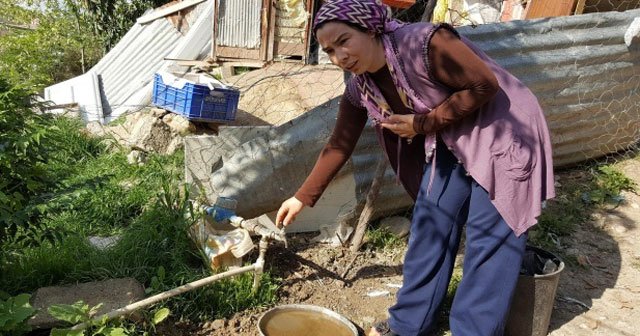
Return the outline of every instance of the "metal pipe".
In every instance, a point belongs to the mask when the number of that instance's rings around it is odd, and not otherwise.
[[[138,309],[145,307],[163,300],[206,285],[221,279],[237,275],[245,272],[256,271],[258,261],[254,264],[214,275],[201,279],[192,282],[158,294],[142,300],[133,303],[126,306],[94,318],[87,322],[81,323],[71,328],[71,330],[79,330],[84,329],[99,321],[108,320],[130,313]],[[265,264],[263,260],[261,264]]]
[[[264,235],[259,242],[259,256],[254,265],[255,265],[254,278],[253,289],[254,293],[258,289],[260,282],[264,269],[265,257],[268,246],[268,238]]]

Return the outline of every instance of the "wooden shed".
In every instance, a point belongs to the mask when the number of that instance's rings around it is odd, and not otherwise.
[[[215,46],[214,57],[222,61],[249,61],[266,62],[274,60],[291,60],[304,62],[308,59],[309,48],[311,19],[315,1],[311,0],[217,0],[218,14],[214,22]]]

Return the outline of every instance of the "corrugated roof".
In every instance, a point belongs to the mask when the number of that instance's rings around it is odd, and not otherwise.
[[[146,24],[134,24],[127,34],[89,71],[98,75],[100,83],[100,93],[104,114],[103,122],[107,122],[126,112],[140,109],[150,104],[153,76],[155,72],[162,70],[185,70],[176,66],[174,62],[163,60],[167,58],[180,58],[195,59],[201,55],[206,55],[205,51],[210,44],[213,13],[213,0],[208,0],[190,8],[184,18],[185,22],[181,26],[182,31],[175,27],[171,20],[163,17]]]
[[[605,155],[638,143],[640,136],[640,46],[626,47],[624,35],[632,21],[640,15],[640,9],[621,13],[606,13],[483,25],[476,28],[463,27],[458,30],[476,43],[503,66],[511,71],[535,92],[544,108],[551,131],[556,166],[562,166]],[[192,149],[188,138],[186,146],[187,177],[192,173],[190,162],[203,160],[201,169],[207,177],[200,181],[209,197],[219,194],[242,200],[238,207],[239,214],[251,217],[277,208],[279,201],[272,193],[292,194],[312,167],[319,151],[329,136],[336,116],[337,99],[333,99],[290,121],[258,132],[253,127],[251,136],[244,137],[249,131],[245,128],[225,128],[228,134],[219,137],[214,145],[207,146],[207,139],[197,139]],[[383,155],[372,128],[367,126],[349,162],[338,175],[353,173],[356,184],[356,194],[359,199],[364,198],[371,183],[377,163]],[[390,167],[385,176],[383,189],[374,205],[376,216],[410,206],[412,202],[395,178]],[[227,147],[218,144],[227,142]]]
[[[525,21],[518,21],[459,28],[460,33],[472,40],[500,64],[522,80],[537,96],[543,108],[548,121],[553,143],[555,165],[562,166],[611,153],[627,148],[640,140],[640,47],[628,48],[623,36],[635,18],[640,17],[640,10],[631,10],[624,12],[611,12]]]
[[[224,46],[256,49],[260,47],[261,37],[261,22],[262,0],[221,0],[220,5],[220,22],[218,38],[218,45]]]

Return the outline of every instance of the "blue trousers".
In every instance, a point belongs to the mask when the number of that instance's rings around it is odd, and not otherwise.
[[[389,309],[389,323],[392,330],[402,336],[426,335],[435,330],[440,307],[446,295],[463,229],[466,223],[466,234],[462,280],[459,284],[450,313],[450,328],[453,336],[480,336],[503,335],[506,318],[518,277],[527,238],[525,233],[517,238],[490,201],[487,191],[466,174],[466,170],[439,139],[436,151],[436,167],[426,164],[424,175],[414,209],[408,246],[403,268],[403,285],[397,295],[397,303]],[[427,195],[432,168],[436,170],[430,191]]]

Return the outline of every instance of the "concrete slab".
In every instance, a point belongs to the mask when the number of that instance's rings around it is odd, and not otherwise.
[[[59,286],[45,287],[38,289],[32,297],[31,302],[32,306],[40,311],[33,318],[29,320],[28,324],[36,329],[47,329],[64,325],[61,321],[57,320],[47,313],[47,308],[54,304],[72,304],[81,300],[86,303],[91,307],[103,303],[102,307],[98,310],[98,314],[103,314],[137,301],[142,300],[145,296],[143,286],[136,280],[132,278],[121,278],[94,282],[84,283],[71,286]]]

